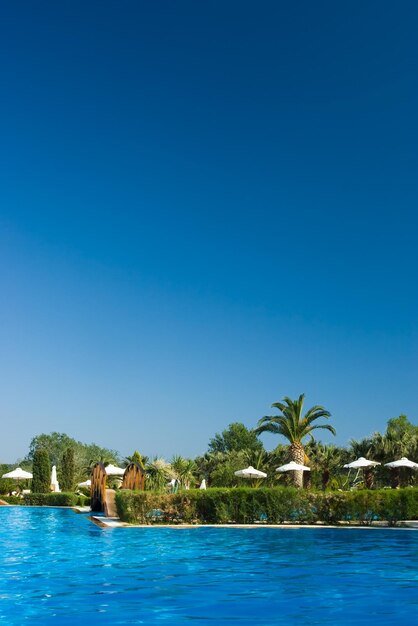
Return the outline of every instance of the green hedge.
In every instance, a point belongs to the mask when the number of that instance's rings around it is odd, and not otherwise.
[[[10,496],[2,495],[1,494],[0,499],[9,504],[17,505],[22,504],[23,504],[22,498],[21,498],[17,496]]]
[[[286,522],[303,523],[323,522],[329,524],[336,524],[340,522],[354,523],[366,525],[378,520],[394,525],[401,520],[418,519],[418,488],[410,488],[395,490],[370,490],[347,492],[315,492],[284,487],[282,488],[249,488],[194,490],[180,492],[176,494],[159,494],[151,492],[136,492],[120,490],[116,492],[116,504],[120,519],[129,523],[145,524],[166,523],[197,523],[202,524],[263,522],[273,524]]]
[[[23,504],[34,506],[60,506],[65,507],[84,506],[89,504],[89,498],[69,492],[60,492],[56,493],[52,492],[53,493],[35,493],[25,494],[23,497]]]

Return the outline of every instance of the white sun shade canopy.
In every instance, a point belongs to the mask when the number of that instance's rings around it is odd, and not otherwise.
[[[239,477],[246,478],[266,478],[267,474],[259,470],[258,470],[251,466],[247,467],[247,468],[234,472],[235,475]]]
[[[418,464],[412,461],[411,461],[405,457],[402,457],[401,459],[388,463],[385,464],[386,467],[393,468],[406,467],[418,470]]]
[[[2,478],[17,479],[15,480],[22,479],[32,479],[33,475],[29,472],[26,472],[19,467],[14,470],[5,474],[2,475]]]
[[[276,472],[301,471],[310,471],[310,468],[306,466],[297,463],[293,461],[290,462],[276,469]]]
[[[361,457],[356,460],[343,466],[344,468],[353,469],[358,469],[380,465],[380,463],[363,458],[365,457]]]
[[[91,480],[89,479],[85,481],[78,484],[78,487],[91,487]]]
[[[111,464],[110,464],[104,468],[107,475],[112,476],[123,476],[125,472],[125,470],[126,469],[117,467]]]

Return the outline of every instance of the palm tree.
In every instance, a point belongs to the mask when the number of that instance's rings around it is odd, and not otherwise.
[[[297,400],[293,400],[288,397],[284,397],[283,402],[272,403],[272,408],[277,408],[282,414],[275,416],[265,416],[259,420],[258,425],[255,431],[258,434],[265,432],[269,432],[283,436],[290,442],[290,452],[291,460],[299,464],[304,464],[305,452],[302,441],[308,436],[312,437],[312,431],[316,429],[324,429],[330,431],[334,436],[336,433],[335,429],[329,424],[314,424],[312,423],[322,417],[327,419],[331,416],[330,412],[326,410],[321,406],[317,405],[308,410],[304,415],[302,414],[305,395],[301,394]],[[293,478],[295,487],[303,487],[303,471],[295,471]]]
[[[105,467],[111,464],[117,463],[117,460],[113,456],[104,454],[100,454],[97,458],[90,458],[87,462],[82,469],[82,474],[84,478],[86,477],[90,478],[93,468],[97,463],[102,463]]]
[[[171,461],[171,467],[175,475],[176,480],[187,490],[190,489],[190,485],[196,481],[197,466],[194,460],[184,458],[179,455],[174,455]]]
[[[326,445],[320,442],[313,442],[309,445],[310,449],[309,454],[315,468],[321,474],[321,484],[323,490],[327,489],[331,476],[343,465],[341,451],[336,445]]]
[[[174,478],[171,465],[161,458],[155,457],[153,460],[149,461],[145,467],[146,480],[145,483],[145,489],[151,491],[163,492],[167,490],[167,485],[170,479]]]
[[[364,457],[366,459],[373,455],[373,440],[370,438],[364,438],[360,440],[351,439],[350,444],[350,448],[356,458]],[[359,487],[365,486],[368,489],[372,489],[374,485],[374,475],[371,467],[365,467],[363,470],[364,484],[358,481],[360,470],[357,473],[352,486]]]

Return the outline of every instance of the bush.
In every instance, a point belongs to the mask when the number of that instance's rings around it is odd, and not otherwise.
[[[18,496],[5,496],[1,495],[0,498],[0,499],[9,504],[14,505],[22,505],[23,503],[23,499]]]
[[[410,488],[399,490],[370,490],[347,492],[316,492],[283,487],[275,488],[216,488],[205,490],[193,490],[180,492],[176,494],[158,494],[154,492],[138,492],[119,490],[116,494],[116,504],[120,519],[129,523],[145,524],[166,523],[197,523],[201,524],[238,523],[269,523],[274,524],[286,522],[299,523],[324,522],[328,524],[348,523],[367,524],[377,520],[384,520],[393,526],[401,520],[418,519],[418,489]]]
[[[62,458],[60,477],[61,488],[65,491],[70,491],[74,488],[75,480],[75,460],[74,449],[71,447],[67,447],[64,452]]]
[[[23,501],[25,505],[37,506],[72,507],[78,505],[80,498],[76,493],[55,492],[50,493],[35,493],[25,494],[23,497]]]
[[[49,491],[51,482],[51,470],[49,456],[48,452],[45,450],[40,448],[35,451],[33,458],[33,466],[32,493],[45,493]]]

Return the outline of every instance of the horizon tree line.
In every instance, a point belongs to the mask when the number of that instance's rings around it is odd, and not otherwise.
[[[116,451],[92,444],[88,445],[75,440],[63,433],[42,434],[33,438],[27,455],[21,464],[27,469],[31,469],[40,449],[47,452],[49,466],[56,465],[61,486],[67,490],[74,490],[77,484],[90,476],[93,465],[98,461],[125,466],[134,460],[144,467],[146,474],[146,490],[166,491],[168,482],[175,479],[182,490],[195,487],[205,478],[209,487],[229,487],[248,484],[235,476],[234,472],[248,465],[267,473],[267,478],[261,484],[268,486],[276,485],[311,486],[318,489],[347,489],[350,485],[350,477],[342,465],[360,456],[372,458],[382,464],[373,471],[376,485],[381,486],[391,481],[393,487],[402,484],[418,484],[417,475],[405,472],[389,471],[383,464],[406,455],[413,460],[418,457],[418,428],[404,415],[388,420],[386,432],[382,434],[378,432],[360,440],[352,439],[348,447],[322,443],[314,438],[313,431],[325,430],[335,435],[335,428],[330,424],[320,422],[331,418],[330,412],[318,404],[303,412],[305,396],[301,394],[295,401],[286,396],[281,402],[273,402],[272,406],[279,414],[262,417],[252,430],[239,422],[233,422],[221,433],[216,433],[209,442],[207,452],[193,459],[176,455],[168,462],[163,458],[143,456],[137,451],[123,460]],[[288,475],[275,473],[277,467],[291,460],[311,468],[311,472],[292,472]],[[287,444],[280,442],[272,451],[267,451],[258,436],[266,432],[278,435]],[[4,479],[0,479],[0,491],[5,488]],[[358,486],[362,486],[362,477],[356,476]],[[10,469],[12,465],[2,464],[2,468]]]

